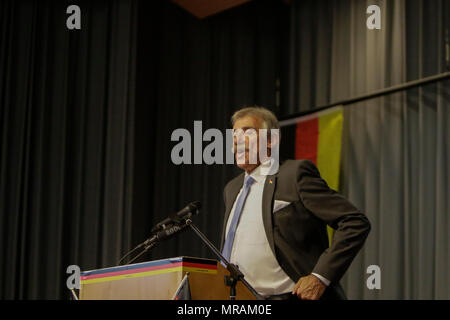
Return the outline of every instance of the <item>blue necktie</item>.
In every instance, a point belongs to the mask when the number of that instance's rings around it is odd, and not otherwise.
[[[250,190],[251,186],[255,181],[251,176],[246,176],[244,180],[244,186],[243,190],[238,199],[236,204],[234,213],[226,238],[223,250],[222,255],[229,261],[231,254],[232,249],[236,230],[242,210],[244,206],[247,196]]]

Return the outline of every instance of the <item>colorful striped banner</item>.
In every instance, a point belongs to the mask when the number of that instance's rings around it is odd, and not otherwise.
[[[167,259],[141,263],[137,264],[113,267],[95,270],[87,271],[81,273],[81,284],[86,284],[111,281],[123,279],[143,277],[172,272],[178,272],[182,271],[187,272],[196,272],[212,274],[217,274],[217,261],[213,260],[184,257],[178,257],[180,258]]]

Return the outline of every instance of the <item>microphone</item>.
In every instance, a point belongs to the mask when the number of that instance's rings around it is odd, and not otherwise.
[[[187,205],[187,206],[176,213],[171,215],[167,218],[160,222],[155,226],[152,228],[151,232],[153,233],[159,231],[166,225],[171,223],[178,222],[182,219],[189,218],[193,215],[195,215],[199,213],[199,209],[201,208],[201,203],[198,201],[194,201]]]
[[[165,240],[171,237],[179,232],[184,230],[188,225],[187,224],[181,225],[174,224],[167,227],[160,231],[159,231],[154,235],[141,244],[144,246],[148,246],[150,244]]]

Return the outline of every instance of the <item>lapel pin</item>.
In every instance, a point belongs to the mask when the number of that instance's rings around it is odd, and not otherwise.
[[[272,179],[270,179],[269,182],[271,185],[273,183]]]

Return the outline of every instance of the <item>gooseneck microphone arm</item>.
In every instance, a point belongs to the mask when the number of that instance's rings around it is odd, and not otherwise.
[[[155,227],[152,228],[151,233],[156,232],[161,230],[165,228],[166,225],[174,223],[178,223],[182,220],[188,218],[189,218],[193,215],[194,215],[198,214],[201,207],[201,203],[198,201],[194,201],[189,204],[184,208],[176,213],[171,215],[162,221],[158,223]]]
[[[126,263],[129,264],[135,261],[146,252],[151,249],[155,247],[159,242],[168,238],[172,236],[186,228],[181,222],[188,218],[192,217],[192,215],[198,214],[202,204],[198,201],[194,201],[181,210],[176,213],[171,215],[167,218],[160,222],[155,226],[151,229],[152,236],[143,242],[127,253],[121,258],[117,264],[120,265],[125,259],[127,257],[140,248],[145,248],[141,253]]]
[[[149,250],[157,246],[161,241],[169,238],[183,230],[187,227],[187,225],[178,223],[174,223],[174,224],[167,226],[163,229],[152,236],[132,250],[130,253],[134,251],[139,248],[144,247],[141,253],[136,256],[126,264],[130,264],[135,261]],[[130,254],[126,254],[121,260],[122,261],[125,257]]]

